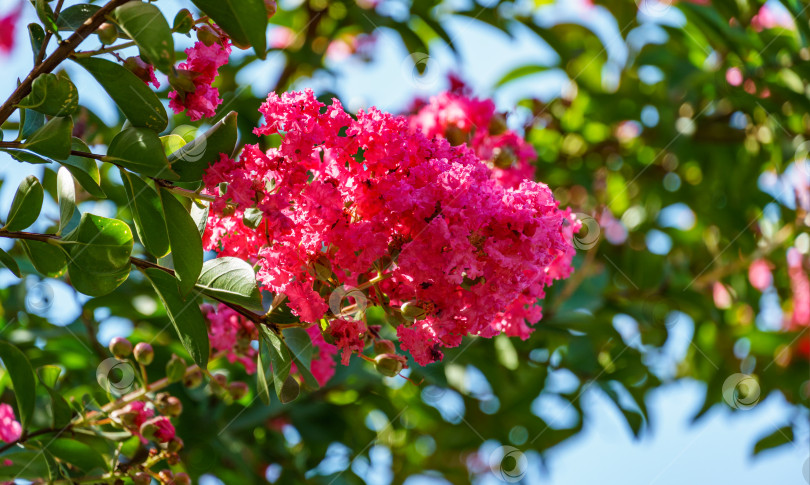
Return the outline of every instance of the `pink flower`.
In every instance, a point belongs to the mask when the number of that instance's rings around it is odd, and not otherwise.
[[[773,280],[770,265],[765,259],[757,259],[750,264],[748,273],[749,279],[752,286],[760,291],[763,291],[771,285]]]
[[[258,339],[258,333],[253,323],[226,305],[220,304],[215,308],[210,305],[203,305],[202,310],[209,322],[209,340],[214,351],[225,351],[228,361],[232,363],[238,361],[244,366],[247,373],[252,375],[256,370],[256,360],[257,352],[251,345],[251,341]]]
[[[14,46],[16,27],[22,13],[22,3],[19,3],[15,9],[8,14],[0,18],[0,52],[5,54],[10,53]]]
[[[781,5],[777,5],[769,2],[762,6],[756,15],[751,19],[751,26],[758,32],[766,29],[770,29],[780,27],[789,30],[796,30],[795,21],[788,11]]]
[[[333,339],[336,347],[342,350],[342,365],[348,365],[350,357],[353,352],[363,352],[364,344],[363,338],[367,329],[363,323],[355,320],[350,320],[338,319],[331,322],[329,332]]]
[[[13,408],[9,404],[2,403],[0,406],[0,440],[9,443],[17,441],[20,437],[22,433],[21,424],[16,419]]]
[[[175,429],[168,417],[162,416],[158,416],[143,423],[140,427],[140,434],[145,438],[160,443],[164,443],[169,441],[175,437]]]
[[[184,90],[180,91],[176,89],[169,94],[171,108],[177,113],[187,110],[190,120],[196,121],[204,117],[211,117],[215,115],[216,109],[222,102],[217,88],[211,86],[218,75],[218,68],[227,63],[231,50],[230,42],[227,37],[221,36],[221,42],[216,42],[209,46],[201,41],[196,42],[193,47],[186,49],[187,60],[179,65],[178,69],[187,72],[193,84],[193,90],[189,92]]]
[[[733,86],[740,86],[743,82],[743,78],[742,71],[736,67],[731,67],[726,72],[726,79],[729,84]]]
[[[732,299],[731,295],[725,285],[719,282],[715,282],[713,285],[713,298],[715,305],[718,309],[727,309],[731,307],[732,303]]]
[[[312,359],[310,370],[317,381],[322,387],[334,375],[335,369],[335,362],[334,357],[337,353],[337,348],[333,345],[326,342],[323,337],[320,330],[316,324],[307,328],[306,330],[310,337],[313,345],[318,349],[318,355]]]
[[[803,256],[797,249],[792,247],[787,252],[788,271],[793,297],[793,311],[791,321],[793,327],[810,325],[810,280],[803,266]]]

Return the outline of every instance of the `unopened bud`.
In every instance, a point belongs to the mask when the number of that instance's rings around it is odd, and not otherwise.
[[[502,147],[498,147],[493,150],[493,163],[496,167],[504,169],[512,167],[517,160],[513,149],[507,146]]]
[[[451,145],[456,146],[461,145],[467,143],[468,139],[468,134],[457,126],[455,125],[448,125],[445,131],[445,137]]]
[[[175,453],[179,451],[184,447],[184,443],[182,439],[176,436],[170,440],[166,443],[166,447],[168,451]]]
[[[197,30],[197,38],[207,46],[211,46],[221,41],[220,36],[210,25],[201,25]]]
[[[115,42],[118,36],[117,27],[113,24],[105,22],[100,25],[96,31],[98,37],[100,42],[104,45],[109,45]]]
[[[395,354],[381,354],[375,357],[376,368],[378,372],[388,377],[393,377],[398,375],[402,371],[404,362],[403,363],[404,358]]]
[[[161,470],[158,474],[158,476],[161,482],[165,484],[171,484],[174,478],[174,475],[172,471],[168,470]]]
[[[194,80],[198,75],[198,74],[188,70],[182,69],[172,69],[168,77],[170,86],[182,96],[189,93],[193,93],[196,88],[194,84]]]
[[[177,14],[174,19],[173,24],[173,31],[183,34],[189,33],[194,24],[194,19],[191,13],[188,9],[181,9]]]
[[[403,317],[407,320],[412,321],[424,320],[427,316],[426,310],[422,307],[415,301],[409,301],[401,306],[401,313]]]
[[[176,453],[169,453],[166,457],[167,464],[170,466],[174,466],[179,464],[180,462],[180,458],[178,454]],[[177,483],[177,477],[175,474],[175,477],[171,483],[173,485]]]
[[[136,485],[150,485],[152,480],[150,475],[144,472],[137,472],[132,476],[133,484]]]
[[[267,11],[268,19],[275,15],[277,11],[277,4],[276,0],[265,0],[265,4]]]
[[[182,472],[175,475],[173,485],[189,485],[191,484],[191,480],[188,474]]]
[[[374,350],[376,354],[396,354],[396,348],[393,342],[389,340],[377,340],[374,344]]]
[[[158,405],[160,412],[168,416],[174,417],[179,416],[182,412],[183,408],[182,403],[177,397],[173,396],[167,396],[164,400],[158,401]]]
[[[508,128],[505,117],[501,114],[495,113],[491,119],[488,126],[488,130],[490,135],[498,135],[504,133]]]
[[[140,79],[146,83],[152,82],[151,81],[152,72],[149,64],[144,61],[138,56],[132,56],[124,60],[124,67],[134,74]]]
[[[184,378],[187,366],[186,362],[181,358],[174,353],[168,362],[167,361],[166,368],[166,377],[170,383],[177,382],[181,381]]]
[[[109,350],[115,357],[119,359],[123,359],[127,357],[132,353],[133,347],[131,343],[127,339],[120,337],[115,337],[110,341],[109,346]]]
[[[228,387],[228,391],[234,400],[239,400],[247,394],[249,389],[248,385],[244,382],[239,381],[235,381],[230,383]]]
[[[136,345],[134,349],[134,357],[136,361],[140,364],[147,366],[151,364],[154,358],[154,351],[152,347],[149,343],[141,342]]]
[[[119,423],[125,427],[130,428],[135,426],[137,420],[140,416],[140,413],[132,411],[116,410],[111,413],[112,420]]]
[[[190,372],[184,377],[183,382],[184,386],[190,389],[193,389],[198,387],[202,384],[203,378],[202,372],[198,369]]]
[[[212,384],[222,389],[227,389],[227,378],[224,374],[218,373],[219,374],[214,374]]]

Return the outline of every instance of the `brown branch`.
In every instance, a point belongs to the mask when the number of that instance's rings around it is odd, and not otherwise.
[[[56,50],[42,62],[36,65],[28,75],[5,102],[0,107],[0,124],[8,119],[15,110],[18,103],[31,92],[32,83],[40,75],[51,72],[63,62],[78,46],[82,41],[90,35],[105,21],[107,16],[117,7],[126,3],[131,0],[112,0],[95,13],[66,40],[60,43]]]

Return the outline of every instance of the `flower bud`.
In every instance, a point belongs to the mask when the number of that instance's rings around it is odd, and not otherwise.
[[[147,366],[153,362],[154,356],[154,351],[151,345],[145,342],[141,342],[136,345],[134,349],[134,357],[136,361],[140,364]]]
[[[268,19],[275,15],[277,11],[277,4],[276,0],[265,0],[265,4],[267,11]]]
[[[139,55],[125,58],[123,66],[126,68],[140,79],[146,83],[152,82],[153,69],[151,65],[142,60]]]
[[[244,382],[236,381],[229,384],[228,391],[234,400],[239,400],[247,394],[249,389],[248,385]]]
[[[417,301],[408,301],[401,306],[401,313],[403,317],[407,320],[412,321],[423,320],[427,317],[427,313],[425,309],[420,306]]]
[[[197,36],[198,40],[202,42],[207,46],[211,46],[221,41],[220,36],[210,25],[201,25],[197,30]]]
[[[191,485],[191,480],[188,474],[182,472],[175,475],[173,485]]]
[[[493,151],[493,163],[496,167],[504,169],[512,167],[517,160],[513,148],[506,146],[501,147],[496,147]]]
[[[505,117],[501,114],[495,113],[491,119],[488,126],[488,130],[490,135],[499,135],[505,132],[508,128]]]
[[[194,19],[191,13],[188,9],[181,9],[177,14],[174,19],[173,24],[173,31],[183,34],[189,33],[194,24]]]
[[[161,482],[168,485],[173,483],[174,475],[172,471],[170,470],[161,470],[158,474],[158,476]]]
[[[110,341],[109,346],[109,350],[115,357],[119,359],[123,359],[127,357],[132,353],[133,347],[131,343],[127,339],[120,337],[115,337]]]
[[[227,377],[225,374],[217,373],[219,374],[214,374],[213,379],[213,383],[223,389],[227,388]]]
[[[184,447],[184,443],[182,439],[176,436],[169,440],[166,444],[166,449],[171,452],[175,453],[180,451]]]
[[[167,464],[170,466],[174,466],[179,464],[180,462],[180,458],[178,454],[176,453],[169,453],[167,457],[166,458]],[[175,481],[172,482],[172,484],[176,483],[176,478],[175,476]]]
[[[166,365],[166,377],[170,383],[177,382],[181,381],[184,378],[187,366],[186,362],[181,358],[175,354],[172,354],[172,356]]]
[[[150,475],[144,472],[137,472],[132,476],[133,484],[136,485],[150,485],[152,480]]]
[[[173,396],[167,396],[162,400],[158,401],[158,407],[161,413],[170,416],[174,417],[179,416],[182,412],[183,408],[182,403],[177,397]]]
[[[116,26],[111,23],[105,22],[100,25],[96,31],[98,37],[100,42],[104,45],[109,45],[115,42],[118,36],[118,31]]]
[[[198,387],[202,384],[203,378],[202,372],[198,369],[195,370],[186,374],[183,380],[184,386],[190,389],[193,389]]]
[[[165,443],[175,437],[175,429],[168,418],[164,416],[160,416],[148,420],[141,425],[139,432],[144,438],[161,443]]]
[[[376,354],[396,354],[396,348],[393,342],[389,340],[377,340],[374,344],[374,350]]]
[[[376,370],[385,376],[390,377],[397,376],[402,370],[404,366],[404,357],[393,354],[381,354],[375,357]]]
[[[189,93],[193,93],[196,88],[194,84],[194,79],[200,74],[184,69],[175,69],[173,68],[169,74],[168,78],[170,86],[182,97]]]

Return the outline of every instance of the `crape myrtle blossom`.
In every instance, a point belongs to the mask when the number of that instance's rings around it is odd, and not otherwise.
[[[230,39],[215,26],[206,29],[200,28],[197,34],[199,40],[191,47],[185,50],[188,59],[179,65],[177,70],[178,75],[169,81],[174,89],[169,95],[170,100],[169,105],[176,114],[187,110],[188,117],[193,121],[214,116],[217,108],[222,102],[218,89],[212,86],[218,74],[218,69],[227,63],[231,50]]]
[[[442,358],[441,348],[458,346],[465,334],[491,337],[501,332],[526,338],[531,329],[524,322],[540,319],[540,309],[532,307],[549,284],[570,274],[571,238],[577,222],[560,208],[546,185],[526,180],[504,183],[473,147],[454,146],[443,136],[428,136],[412,127],[411,119],[387,114],[373,108],[351,117],[336,99],[327,107],[309,90],[278,95],[272,92],[260,109],[266,122],[254,131],[259,135],[281,135],[281,145],[263,152],[257,145],[247,145],[235,161],[224,155],[204,174],[205,193],[215,196],[204,236],[204,246],[222,256],[235,256],[258,264],[257,277],[263,289],[286,297],[288,306],[301,322],[315,324],[307,329],[323,357],[331,357],[333,350],[324,350],[327,339],[343,351],[344,364],[352,353],[362,351],[371,333],[364,322],[334,317],[328,305],[329,295],[339,286],[354,286],[367,291],[370,303],[386,307],[401,344],[421,366]],[[251,207],[262,212],[258,225],[242,218]],[[484,140],[478,150],[494,150],[500,140]],[[519,155],[525,143],[521,140],[511,144]],[[316,342],[321,324],[326,340]],[[469,136],[473,125],[461,125]],[[490,105],[482,105],[481,112],[490,112]]]
[[[16,29],[22,13],[23,2],[19,2],[11,12],[0,16],[0,54],[7,54],[11,52],[14,46]]]
[[[2,403],[0,406],[0,440],[9,443],[17,441],[20,437],[22,433],[22,430],[20,422],[16,420],[13,408],[8,404]]]

